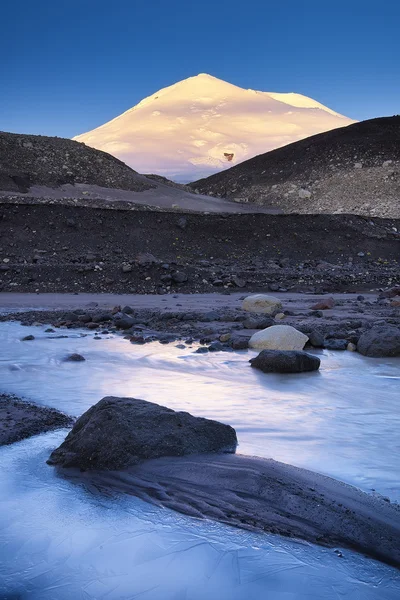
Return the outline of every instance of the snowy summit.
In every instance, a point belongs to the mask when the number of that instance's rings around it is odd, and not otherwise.
[[[321,132],[351,124],[352,120],[331,110],[313,99],[294,93],[276,93],[246,90],[207,74],[199,74],[156,92],[116,118],[93,130],[75,137],[76,140],[114,155],[140,173],[156,173],[180,182],[189,182],[230,167],[256,155]]]

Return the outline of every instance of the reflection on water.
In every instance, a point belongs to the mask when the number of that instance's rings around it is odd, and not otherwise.
[[[115,600],[137,598],[151,600],[397,600],[400,596],[399,572],[346,550],[342,559],[331,550],[272,536],[251,534],[211,522],[200,521],[143,503],[138,498],[118,496],[111,498],[90,494],[85,488],[60,478],[45,462],[51,450],[63,440],[66,430],[38,436],[0,449],[0,599],[43,600],[99,599]],[[78,332],[68,332],[69,338],[59,340],[44,332],[44,327],[27,328],[11,323],[0,324],[0,391],[10,391],[77,416],[107,394],[134,396],[230,423],[237,429],[241,452],[274,458],[335,476],[368,490],[372,488],[394,499],[400,499],[398,462],[400,407],[398,393],[400,373],[399,360],[369,360],[352,353],[323,353],[320,373],[284,376],[262,374],[250,368],[248,361],[253,352],[200,354],[156,343],[137,347],[119,337],[105,336],[97,341],[92,333],[84,337]],[[82,363],[62,362],[72,351],[81,353],[88,359]],[[37,338],[29,343],[19,340],[30,332]]]
[[[326,549],[265,534],[257,535],[210,522],[197,520],[146,504],[135,497],[102,497],[91,494],[84,488],[58,477],[54,469],[46,465],[45,460],[51,449],[60,443],[66,432],[62,431],[38,436],[0,450],[0,598],[28,600],[116,600],[137,598],[147,600],[351,600],[398,600],[400,589],[400,576],[398,571],[348,551],[343,551],[343,558],[339,558],[332,549]]]
[[[72,337],[65,339],[50,339],[52,334],[45,334],[43,327],[27,328],[10,322],[0,325],[0,375],[1,389],[31,398],[37,402],[56,407],[70,414],[79,415],[105,395],[126,395],[145,399],[231,424],[238,432],[239,452],[274,458],[334,476],[368,490],[373,489],[396,500],[400,500],[398,455],[400,450],[400,404],[399,399],[400,359],[368,359],[350,352],[323,352],[320,372],[295,375],[264,374],[251,368],[248,361],[254,352],[194,354],[192,349],[177,349],[174,343],[166,346],[156,343],[136,347],[120,337],[96,340],[93,334],[81,337],[79,332],[68,332]],[[62,358],[73,351],[83,354],[87,360],[82,363],[65,363]],[[36,340],[22,343],[20,338],[33,332]]]

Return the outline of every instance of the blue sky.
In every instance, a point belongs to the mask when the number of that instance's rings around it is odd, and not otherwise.
[[[245,88],[279,92],[293,91],[307,95],[352,118],[361,119],[400,113],[400,3],[396,0],[369,1],[258,0],[7,0],[1,8],[0,63],[0,130],[71,137],[104,123],[159,89],[190,76],[205,72]]]

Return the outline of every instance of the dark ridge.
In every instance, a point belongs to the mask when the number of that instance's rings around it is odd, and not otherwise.
[[[398,161],[400,161],[400,116],[372,119],[322,133],[257,156],[227,170],[189,184],[191,188],[204,194],[241,199],[250,202],[281,207],[287,212],[323,212],[328,213],[343,212],[388,217],[400,216],[400,173]]]
[[[31,186],[37,186],[58,187],[65,184],[91,184],[109,188],[115,188],[134,191],[142,191],[156,186],[148,183],[132,169],[116,158],[106,153],[89,147],[82,143],[63,138],[0,132],[0,190],[27,193]]]

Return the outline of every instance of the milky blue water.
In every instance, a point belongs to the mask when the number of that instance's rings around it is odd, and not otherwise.
[[[252,534],[210,522],[193,519],[146,504],[134,497],[93,495],[83,487],[58,477],[45,461],[52,449],[62,441],[67,431],[57,431],[32,438],[0,449],[0,598],[68,600],[72,598],[109,599],[141,598],[154,600],[241,599],[295,600],[352,598],[382,600],[400,598],[400,579],[397,571],[347,550],[341,559],[331,550],[273,536]],[[236,427],[241,453],[270,457],[334,476],[366,490],[400,500],[399,469],[400,424],[399,359],[367,359],[349,352],[323,352],[320,373],[279,376],[257,372],[247,364],[252,352],[199,354],[158,343],[137,347],[119,337],[104,336],[98,341],[93,334],[68,331],[66,340],[44,332],[45,327],[24,327],[14,323],[1,323],[0,328],[0,388],[78,416],[105,395],[129,395],[226,422]],[[63,358],[74,351],[85,355],[84,363],[65,363]],[[32,332],[36,340],[22,343],[21,338]]]

